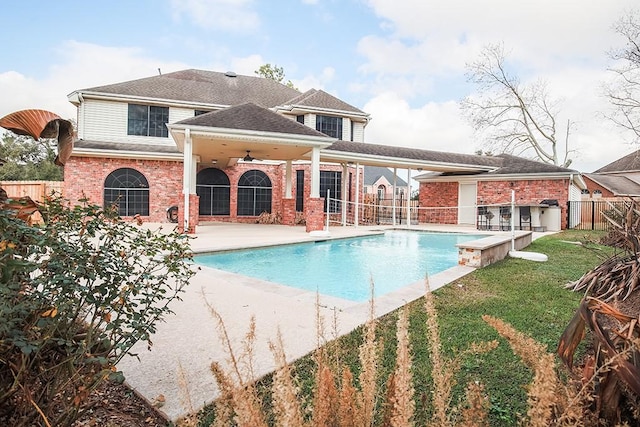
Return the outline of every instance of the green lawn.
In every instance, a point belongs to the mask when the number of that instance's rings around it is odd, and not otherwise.
[[[609,253],[608,248],[570,244],[564,241],[594,240],[602,236],[601,232],[568,231],[539,239],[525,250],[548,254],[549,260],[543,263],[509,258],[475,272],[434,292],[438,316],[443,351],[449,357],[468,347],[470,343],[497,339],[500,343],[498,348],[486,354],[469,356],[464,361],[455,382],[453,406],[457,403],[468,381],[479,381],[483,383],[491,401],[490,426],[513,426],[518,424],[519,416],[526,413],[526,388],[532,377],[530,370],[514,355],[506,342],[480,318],[485,314],[500,318],[547,346],[550,352],[554,352],[559,338],[578,305],[581,295],[564,289],[565,283],[576,279],[599,263]],[[431,409],[429,402],[432,389],[428,351],[424,301],[420,299],[408,305],[413,355],[413,370],[416,406],[416,425],[423,425],[430,419]],[[395,361],[395,324],[398,314],[394,312],[380,319],[378,333],[383,346],[379,382],[382,387],[393,369]],[[362,327],[329,346],[342,362],[351,366],[356,378],[359,369],[358,348],[362,340]],[[296,362],[295,370],[303,399],[308,402],[313,385],[314,364],[310,355]],[[211,411],[204,411],[200,420],[204,426],[211,420]],[[260,383],[260,389],[267,390],[272,378],[266,377]],[[262,397],[268,406],[268,393]],[[380,400],[385,392],[381,391]]]

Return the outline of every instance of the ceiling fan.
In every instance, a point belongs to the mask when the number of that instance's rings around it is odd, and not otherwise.
[[[250,155],[250,150],[246,150],[247,154],[246,155],[242,160],[246,162],[251,162],[256,159]]]

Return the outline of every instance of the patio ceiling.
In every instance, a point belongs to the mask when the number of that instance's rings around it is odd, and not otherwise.
[[[325,137],[230,129],[177,125],[168,125],[172,136],[181,152],[184,152],[185,130],[189,129],[193,147],[192,154],[200,157],[200,162],[206,164],[214,164],[220,168],[232,166],[240,159],[246,156],[248,150],[251,156],[257,160],[278,161],[309,159],[313,147],[324,148],[330,146],[333,140]]]

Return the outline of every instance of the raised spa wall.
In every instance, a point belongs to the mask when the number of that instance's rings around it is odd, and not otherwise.
[[[512,237],[511,233],[502,233],[475,240],[458,244],[458,265],[477,268],[484,267],[505,258],[511,249],[511,245]],[[532,231],[515,231],[514,249],[518,251],[530,245],[532,241]]]

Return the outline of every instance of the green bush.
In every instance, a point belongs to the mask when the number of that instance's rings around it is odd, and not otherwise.
[[[114,368],[120,359],[131,352],[132,346],[141,340],[151,343],[150,336],[155,332],[158,321],[171,312],[168,306],[172,300],[177,299],[194,272],[190,262],[189,237],[176,232],[166,233],[149,231],[121,220],[114,211],[87,204],[68,208],[61,199],[52,199],[43,206],[42,213],[47,220],[43,226],[31,226],[15,218],[12,211],[0,210],[0,425],[69,425],[80,415],[91,392],[105,380],[123,381],[123,375]]]

